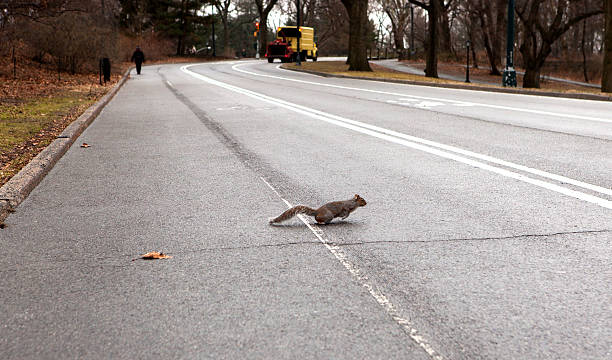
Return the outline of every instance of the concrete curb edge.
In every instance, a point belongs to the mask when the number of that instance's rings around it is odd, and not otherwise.
[[[94,120],[115,95],[128,79],[132,67],[130,67],[119,81],[113,88],[98,101],[83,112],[78,118],[65,128],[63,132],[50,144],[44,149],[13,177],[0,188],[0,224],[19,204],[25,200],[32,190],[36,187],[82,133]]]
[[[426,82],[406,80],[396,79],[386,79],[352,76],[332,74],[309,70],[288,68],[282,67],[283,69],[292,71],[303,72],[324,77],[331,77],[364,80],[386,82],[411,85],[436,87],[481,91],[516,94],[545,96],[552,97],[576,99],[586,100],[607,101],[612,101],[612,97],[602,95],[578,93],[564,93],[541,91],[501,88],[473,85],[449,84],[432,83]]]

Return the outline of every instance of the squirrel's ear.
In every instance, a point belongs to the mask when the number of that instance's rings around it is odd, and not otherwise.
[[[359,199],[361,197],[357,194],[355,194],[354,198],[357,199]]]

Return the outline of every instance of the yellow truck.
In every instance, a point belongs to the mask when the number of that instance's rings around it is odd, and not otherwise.
[[[300,41],[300,58],[303,62],[307,59],[317,60],[317,48],[314,33],[314,28],[308,27],[300,27],[299,29],[295,26],[286,26],[277,28],[276,39],[267,45],[266,54],[268,62],[272,63],[277,58],[283,62],[292,62],[296,60],[298,51],[297,46],[297,40],[299,35]]]

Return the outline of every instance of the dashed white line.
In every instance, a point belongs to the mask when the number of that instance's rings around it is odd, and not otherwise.
[[[318,226],[310,224],[305,216],[300,214],[298,217],[311,231],[317,238],[332,254],[367,291],[386,312],[404,331],[409,337],[425,351],[433,360],[443,360],[443,357],[433,349],[424,336],[419,333],[414,327],[410,321],[400,316],[398,310],[388,298],[375,286],[371,282],[367,276],[353,263],[348,260],[346,255],[339,246],[332,244],[328,239],[325,234]],[[260,178],[290,209],[293,205],[290,202],[283,198],[271,184],[262,177]]]

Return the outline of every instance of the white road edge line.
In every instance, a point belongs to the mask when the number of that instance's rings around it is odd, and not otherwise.
[[[186,73],[210,84],[214,85],[296,112],[306,116],[388,141],[472,166],[556,192],[578,199],[589,202],[608,209],[612,209],[612,201],[540,180],[531,178],[521,174],[497,167],[478,161],[432,147],[423,145],[406,139],[418,139],[410,136],[356,121],[343,118],[265,95],[218,81],[194,72],[188,69],[191,65],[185,65],[180,69]],[[557,175],[541,172],[549,177],[554,176],[560,179],[567,179],[567,182],[589,186],[595,189],[600,187]],[[419,139],[419,142],[430,144],[427,140]],[[467,153],[472,153],[454,147],[453,151],[460,150]],[[501,164],[502,160],[494,159]],[[601,188],[605,191],[610,191],[609,189]],[[533,172],[535,169],[526,168]],[[442,143],[437,145],[442,148]],[[484,158],[484,155],[476,154]],[[487,156],[486,158],[495,159]]]
[[[308,84],[313,85],[358,91],[405,97],[410,97],[418,99],[449,102],[455,104],[464,104],[467,102],[443,98],[428,97],[391,92],[360,88],[314,82],[304,80],[281,77],[272,75],[260,74],[238,68],[241,66],[248,65],[245,63],[243,64],[237,64],[232,66],[233,70],[254,76],[265,77]],[[608,123],[612,123],[612,119],[601,118],[586,116],[568,114],[529,109],[511,107],[509,106],[495,105],[483,103],[469,102],[469,105],[486,107],[496,109],[506,110],[543,115],[573,119],[576,119],[592,121]]]
[[[394,321],[405,331],[408,336],[422,348],[433,360],[443,360],[442,356],[436,352],[423,336],[414,328],[409,320],[402,318],[394,305],[390,301],[376,286],[372,285],[368,277],[354,264],[348,260],[346,255],[339,246],[333,245],[327,238],[324,232],[317,226],[311,225],[307,220],[306,216],[300,214],[298,217],[311,231],[317,238],[348,271],[362,287],[366,288],[369,293]],[[290,208],[293,207],[291,203],[282,197],[272,185],[262,177],[259,178]]]

